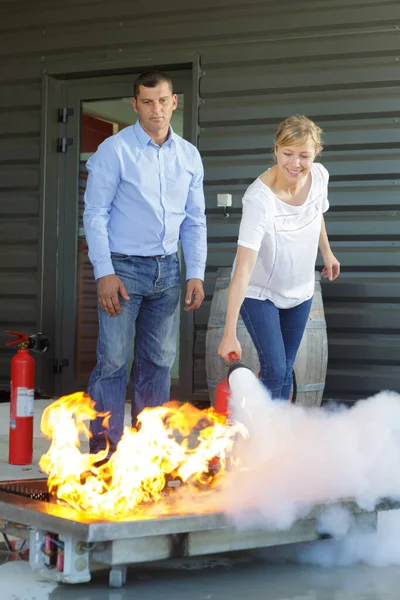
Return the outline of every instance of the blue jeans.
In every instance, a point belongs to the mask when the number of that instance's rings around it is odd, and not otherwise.
[[[110,445],[110,453],[114,452],[123,432],[125,406],[128,374],[127,367],[131,357],[133,340],[135,337],[133,363],[130,375],[133,395],[132,402],[132,425],[135,426],[138,414],[146,407],[158,406],[170,400],[170,371],[175,359],[177,334],[177,310],[180,294],[181,285],[179,259],[177,253],[160,258],[128,256],[123,254],[111,253],[115,273],[122,281],[131,300],[124,300],[120,297],[121,312],[115,316],[110,316],[99,307],[98,313],[99,319],[99,333],[97,347],[97,363],[91,375],[88,388],[89,395],[96,402],[96,410],[100,412],[110,411],[109,429],[104,429],[101,418],[91,422],[90,452],[95,453],[106,448],[106,437]]]
[[[279,309],[269,300],[261,300],[249,298],[245,298],[241,308],[241,316],[255,346],[260,361],[260,379],[270,393],[273,399],[288,400],[291,392],[293,364],[304,332],[312,303],[312,298],[293,308],[287,309]]]

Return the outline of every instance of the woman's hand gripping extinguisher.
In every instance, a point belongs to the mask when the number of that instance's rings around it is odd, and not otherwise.
[[[33,427],[35,362],[29,351],[44,353],[48,347],[48,339],[46,335],[40,332],[30,336],[18,332],[6,331],[6,333],[17,336],[17,339],[7,342],[5,346],[18,345],[18,350],[11,362],[11,385],[10,408],[9,453],[9,464],[18,465],[32,464],[33,452]]]

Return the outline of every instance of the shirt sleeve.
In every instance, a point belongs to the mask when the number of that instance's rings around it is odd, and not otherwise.
[[[322,178],[322,184],[323,192],[321,208],[322,212],[325,213],[329,208],[328,192],[329,174],[328,170],[321,164],[320,163],[316,163]]]
[[[109,246],[108,227],[110,212],[120,180],[120,162],[114,148],[110,143],[110,137],[101,144],[96,152],[87,162],[88,178],[84,197],[85,205],[83,222],[89,253],[89,258],[94,268],[95,279],[115,273],[112,263]]]
[[[204,172],[202,161],[199,153],[196,148],[194,170],[188,193],[185,209],[185,217],[180,227],[180,237],[185,261],[186,271],[186,280],[194,278],[204,280],[205,269],[207,254],[207,238],[205,208],[205,202],[203,186]]]
[[[257,193],[253,193],[248,190],[243,197],[242,206],[242,217],[239,230],[238,245],[243,246],[258,252],[260,247],[268,226],[268,210],[266,197]]]

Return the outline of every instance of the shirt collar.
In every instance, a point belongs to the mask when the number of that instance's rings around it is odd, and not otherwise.
[[[138,119],[134,126],[135,133],[140,143],[143,148],[150,143],[154,143],[152,139],[144,130],[140,124]],[[168,137],[164,145],[170,145],[175,135],[171,126],[170,125]]]

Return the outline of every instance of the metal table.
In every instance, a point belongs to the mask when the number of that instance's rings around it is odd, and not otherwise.
[[[90,581],[90,562],[94,560],[110,567],[110,586],[119,587],[125,583],[127,565],[171,558],[196,556],[316,540],[328,537],[318,526],[319,518],[335,504],[344,507],[352,513],[355,524],[373,532],[376,528],[378,511],[400,508],[400,504],[387,501],[381,503],[373,511],[365,511],[352,501],[318,505],[305,517],[298,520],[287,530],[252,529],[247,531],[237,531],[224,514],[213,512],[197,514],[171,514],[164,516],[144,516],[116,521],[99,520],[70,508],[50,501],[46,480],[31,480],[23,482],[1,482],[0,487],[0,519],[3,523],[0,529],[3,533],[29,539],[29,558],[32,569],[40,571],[48,577],[64,583],[80,583]],[[46,554],[46,545],[53,543],[54,554],[58,556],[57,561]],[[63,560],[58,560],[61,553]]]

